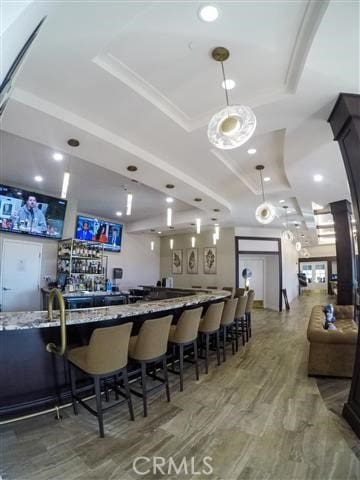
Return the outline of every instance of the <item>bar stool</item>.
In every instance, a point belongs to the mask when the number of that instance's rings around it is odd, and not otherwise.
[[[247,324],[247,332],[248,338],[252,336],[251,321],[251,312],[252,312],[255,295],[255,294],[254,290],[249,290],[247,297],[247,302],[245,312],[245,316]]]
[[[247,325],[245,318],[245,313],[247,302],[247,295],[243,295],[238,297],[238,302],[235,313],[235,335],[236,351],[238,351],[238,339],[241,335],[242,339],[242,344],[245,345],[245,335],[248,342]]]
[[[219,335],[221,318],[224,306],[224,302],[219,303],[214,303],[209,306],[206,312],[204,317],[200,320],[199,331],[200,336],[205,337],[205,373],[208,374],[209,343],[210,336],[216,336],[216,340],[217,362],[220,366],[220,356]],[[201,351],[202,349],[202,343],[201,345]]]
[[[117,326],[95,329],[91,336],[88,346],[77,347],[68,352],[67,357],[70,369],[72,400],[73,407],[75,415],[78,415],[78,409],[77,402],[84,406],[91,414],[97,416],[99,425],[100,437],[104,438],[103,412],[117,405],[127,402],[131,420],[134,420],[134,414],[128,382],[128,376],[126,367],[128,359],[128,347],[132,325],[132,322]],[[105,383],[106,398],[108,401],[108,392],[106,382],[109,377],[118,379],[120,376],[123,383],[124,389],[124,394],[116,385],[116,399],[119,393],[126,399],[118,402],[105,408],[102,407],[101,394],[101,381]],[[76,368],[93,379],[93,384],[78,389],[76,385]],[[95,389],[96,403],[96,410],[90,407],[79,395],[80,393],[90,389]]]
[[[171,322],[174,316],[170,315],[161,318],[146,320],[141,327],[138,335],[130,337],[129,350],[129,357],[133,360],[140,364],[140,369],[132,373],[137,374],[141,371],[141,379],[142,391],[141,393],[134,389],[130,391],[143,399],[143,405],[144,417],[147,417],[147,393],[163,386],[159,385],[147,390],[146,386],[147,366],[152,363],[154,364],[154,373],[151,378],[165,384],[167,399],[170,403],[170,394],[166,358],[167,346]],[[155,372],[155,366],[161,362],[164,375],[164,378],[158,377]]]
[[[234,298],[239,298],[239,297],[244,295],[245,293],[245,288],[236,288],[234,296]]]
[[[234,291],[233,287],[223,287],[222,290],[227,291],[229,291],[231,293],[231,297],[229,298],[233,298],[233,291]]]
[[[198,307],[200,308],[186,310],[182,313],[176,325],[170,326],[169,342],[172,347],[173,353],[173,373],[179,373],[180,377],[180,391],[183,391],[183,382],[184,348],[188,346],[193,348],[196,380],[199,380],[198,358],[197,351],[197,340],[199,324],[201,319],[201,314],[204,307]],[[175,350],[177,346],[179,349],[179,372],[174,371],[174,366]]]
[[[230,299],[226,301],[222,314],[220,326],[221,333],[223,334],[223,361],[226,362],[226,344],[227,334],[230,333],[231,338],[232,354],[235,355],[235,348],[234,344],[235,340],[234,330],[236,309],[238,302],[238,298],[234,299]]]

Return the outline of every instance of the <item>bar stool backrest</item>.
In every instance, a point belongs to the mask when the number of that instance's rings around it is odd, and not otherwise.
[[[224,301],[219,303],[214,303],[209,306],[204,317],[204,319],[201,325],[201,332],[212,332],[218,330],[220,327],[221,318],[224,307]]]
[[[239,297],[244,295],[245,293],[245,288],[236,288],[236,290],[234,296],[235,298],[239,298]]]
[[[247,303],[248,298],[247,295],[243,295],[238,297],[238,303],[236,308],[235,317],[236,318],[240,319],[240,318],[244,317]]]
[[[86,361],[88,371],[92,372],[92,374],[104,374],[118,370],[126,366],[128,361],[128,348],[131,330],[133,324],[130,322],[125,324],[111,327],[99,328],[94,330],[91,336],[87,350]]]
[[[173,339],[175,343],[185,343],[193,341],[197,338],[198,334],[199,325],[201,318],[201,314],[204,307],[200,307],[193,309],[185,310],[181,315],[176,326],[176,329],[174,334]]]
[[[173,315],[169,315],[165,317],[154,319],[146,320],[141,327],[137,339],[135,349],[131,356],[137,360],[147,360],[154,359],[163,355],[166,353],[170,327]]]
[[[222,290],[231,292],[231,299],[233,296],[234,288],[232,287],[223,287]]]
[[[247,302],[245,311],[246,313],[250,313],[252,309],[254,301],[255,294],[254,290],[249,290],[247,297]]]
[[[238,302],[238,298],[234,298],[236,299],[230,299],[225,302],[225,305],[222,314],[221,321],[221,325],[229,325],[233,323],[234,321],[236,309]]]

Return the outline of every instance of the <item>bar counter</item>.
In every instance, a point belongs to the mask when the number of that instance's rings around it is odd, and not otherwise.
[[[47,311],[34,311],[30,312],[0,312],[0,418],[5,419],[11,416],[17,416],[69,402],[70,398],[69,378],[65,358],[47,352],[46,345],[50,342],[60,345],[60,332],[59,311],[53,311],[53,320],[49,321]],[[175,298],[147,301],[131,304],[73,310],[66,310],[66,316],[68,347],[72,347],[87,344],[94,328],[111,326],[132,321],[133,325],[132,335],[136,335],[144,320],[173,313],[175,322],[185,308],[202,305],[206,308],[209,304],[220,301],[231,294],[227,291],[215,290],[204,293],[196,291],[192,294]]]

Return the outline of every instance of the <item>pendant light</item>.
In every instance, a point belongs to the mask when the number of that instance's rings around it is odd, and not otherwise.
[[[283,208],[285,211],[285,230],[282,235],[285,240],[287,240],[291,242],[294,240],[294,236],[292,232],[288,227],[287,214],[288,206],[283,206]]]
[[[215,114],[211,119],[208,126],[208,138],[210,142],[220,149],[233,149],[240,146],[250,139],[254,132],[256,127],[256,118],[252,110],[248,106],[232,105],[229,104],[228,88],[223,62],[229,58],[230,54],[229,50],[224,47],[215,47],[212,52],[212,58],[216,61],[221,63],[222,73],[226,99],[226,107]]]
[[[297,252],[300,252],[302,248],[301,242],[299,241],[298,240],[295,244],[295,248]]]
[[[255,216],[258,222],[264,224],[268,224],[272,222],[276,216],[276,212],[274,206],[270,203],[265,201],[262,172],[264,169],[264,165],[258,165],[254,168],[259,171],[261,184],[263,202],[258,206],[255,212]]]

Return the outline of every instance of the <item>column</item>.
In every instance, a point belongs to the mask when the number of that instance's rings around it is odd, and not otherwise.
[[[331,114],[329,120],[334,136],[334,140],[338,141],[347,174],[352,200],[353,209],[358,233],[357,237],[358,247],[360,253],[360,144],[360,95],[354,94],[341,93],[338,98]],[[360,335],[358,338],[357,348],[351,388],[348,401],[344,406],[343,415],[358,436],[360,437]]]
[[[352,305],[354,301],[355,286],[356,282],[355,277],[355,255],[351,219],[352,210],[350,202],[345,200],[330,203],[331,212],[333,216],[335,225],[337,268],[337,286],[338,290],[337,301],[337,305]]]

